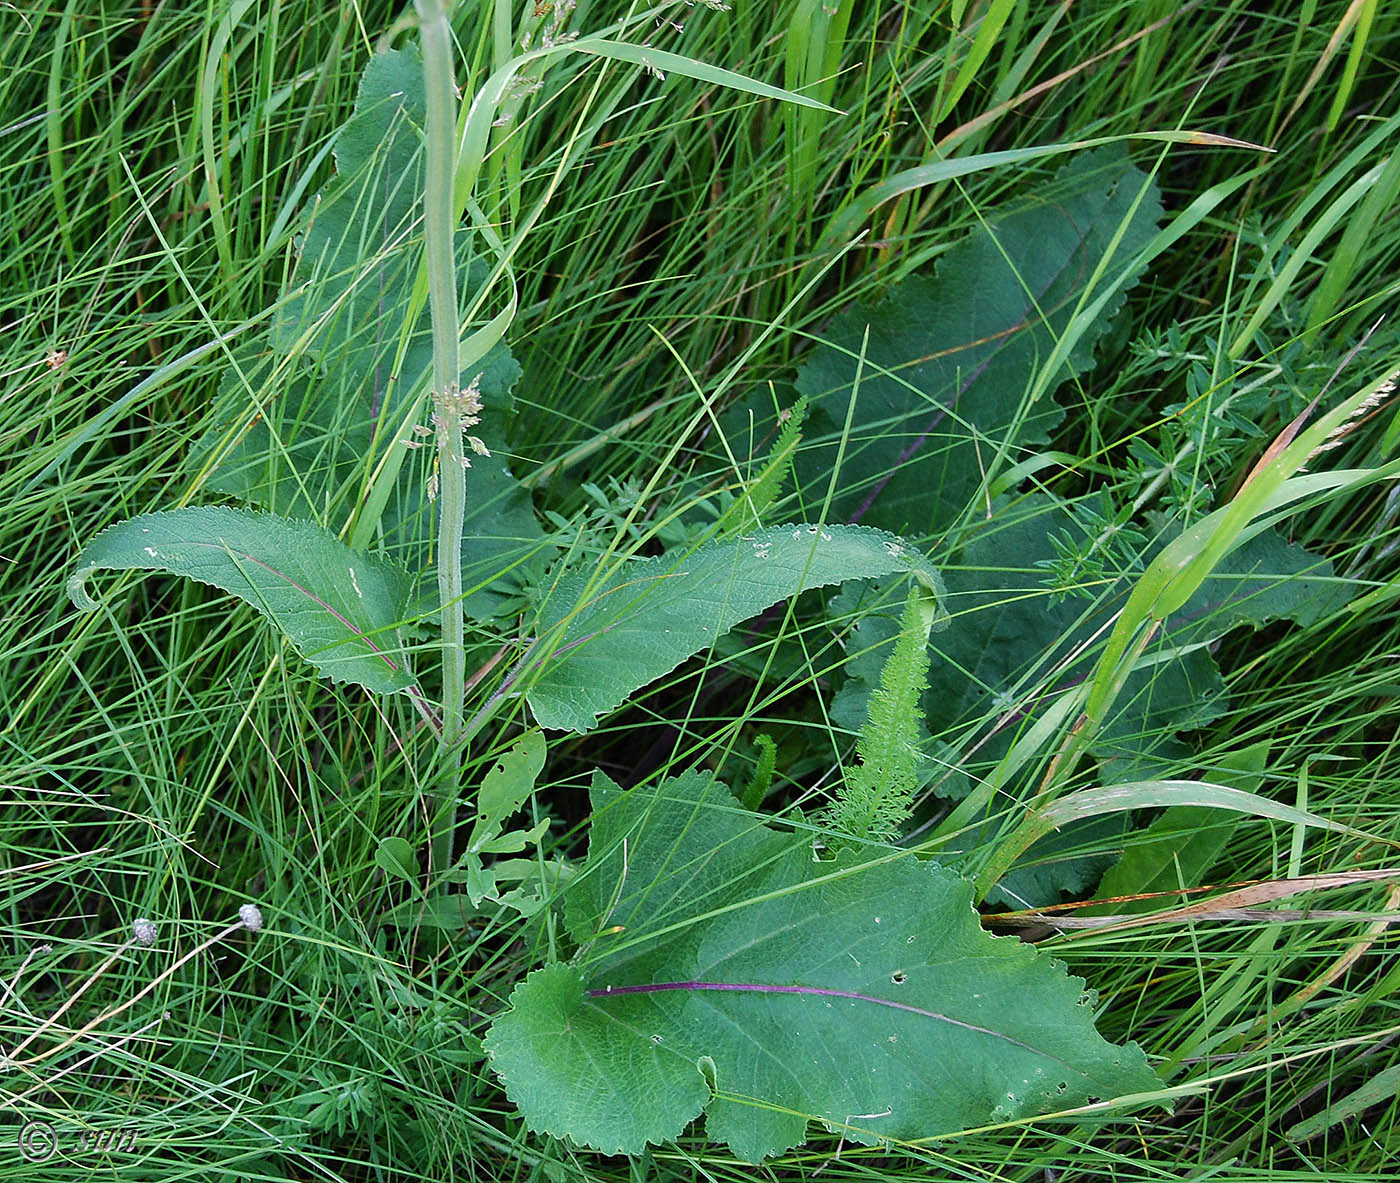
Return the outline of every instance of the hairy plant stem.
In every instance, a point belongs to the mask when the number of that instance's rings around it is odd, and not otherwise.
[[[460,329],[455,270],[453,192],[456,163],[456,102],[451,35],[443,0],[414,0],[419,17],[426,92],[426,160],[424,232],[433,346],[432,394],[435,411],[441,515],[436,548],[442,632],[443,712],[442,740],[448,796],[455,796],[455,778],[449,772],[460,766],[466,662],[460,561],[466,494],[462,417],[459,407]],[[440,800],[432,811],[431,871],[445,870],[452,860],[452,811]]]

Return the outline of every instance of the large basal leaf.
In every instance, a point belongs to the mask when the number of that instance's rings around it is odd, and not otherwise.
[[[484,1043],[509,1095],[531,1127],[611,1153],[633,1153],[676,1136],[704,1111],[707,1135],[752,1162],[800,1144],[812,1119],[856,1143],[921,1138],[1154,1090],[1159,1083],[1137,1045],[1112,1046],[1096,1032],[1085,986],[1054,960],[1017,939],[992,937],[979,926],[968,882],[918,859],[864,865],[848,852],[831,861],[814,861],[810,835],[775,831],[738,808],[728,790],[704,774],[693,773],[626,795],[600,773],[594,776],[589,860],[565,899],[568,930],[584,951],[574,964],[547,965],[518,985]]]
[[[1052,533],[1074,529],[1067,505],[1045,495],[1032,495],[987,521],[946,575],[954,626],[935,640],[927,704],[931,734],[977,750],[958,763],[977,775],[995,766],[1030,721],[1085,678],[1097,653],[1091,642],[1131,590],[1132,572],[1103,589],[1091,604],[1079,598],[1055,603],[1038,562],[1054,557]],[[1169,773],[1191,754],[1179,733],[1204,726],[1226,709],[1224,680],[1208,644],[1234,629],[1284,618],[1305,625],[1336,609],[1348,596],[1327,561],[1266,530],[1227,556],[1182,610],[1167,620],[1090,746],[1107,784]],[[1126,817],[1117,815],[1066,826],[1032,849],[1033,865],[1016,868],[990,898],[1020,906],[1053,903],[1062,891],[1083,891],[1110,862]],[[976,847],[989,837],[972,828],[944,851]],[[967,788],[961,777],[949,776],[940,788],[947,795]],[[1144,565],[1170,539],[1162,537],[1142,556]]]
[[[379,465],[404,414],[423,388],[433,355],[427,305],[407,324],[422,248],[420,217],[424,179],[422,136],[425,102],[422,66],[415,48],[375,55],[360,80],[354,112],[335,141],[336,176],[310,205],[291,285],[263,348],[244,349],[224,376],[213,425],[193,451],[209,487],[285,516],[313,518],[338,531],[361,504],[367,479]],[[527,492],[512,477],[501,449],[519,367],[502,342],[460,377],[463,386],[478,375],[484,422],[474,430],[493,451],[490,458],[473,458],[463,543],[464,583],[471,590],[541,544],[542,535]],[[437,595],[430,568],[436,508],[426,494],[433,448],[407,453],[399,444],[398,473],[380,516],[379,546],[421,578],[413,614],[428,612]],[[463,308],[490,274],[484,259],[472,259],[472,233],[462,229],[456,242]],[[469,592],[465,608],[478,616],[490,616],[500,597],[487,586]]]
[[[409,586],[403,573],[381,558],[351,549],[317,524],[222,507],[195,507],[138,516],[105,529],[82,552],[67,588],[76,605],[89,611],[97,606],[84,589],[87,579],[99,569],[165,571],[215,586],[247,602],[284,633],[321,674],[337,682],[354,682],[380,694],[405,689],[414,684],[396,636]]]
[[[1067,505],[1048,496],[1032,494],[987,522],[947,573],[949,608],[957,626],[938,638],[928,701],[931,732],[947,732],[973,719],[1023,708],[1022,716],[1008,715],[1007,734],[1023,723],[1029,691],[1031,712],[1083,679],[1097,654],[1089,643],[1131,590],[1133,571],[1100,590],[1092,602],[1074,598],[1055,603],[1038,562],[1054,558],[1053,533],[1075,529]],[[1224,710],[1224,683],[1207,644],[1241,626],[1258,627],[1280,618],[1307,625],[1337,608],[1348,596],[1347,586],[1333,578],[1331,563],[1265,530],[1228,555],[1181,610],[1168,619],[1118,699],[1111,717],[1092,745],[1110,780],[1141,779],[1184,751],[1171,745],[1175,733],[1204,725]],[[999,744],[984,744],[978,758],[995,762],[1003,752]],[[1140,559],[1144,566],[1171,537],[1164,534]]]
[[[560,582],[538,624],[539,635],[554,637],[554,658],[526,692],[529,704],[542,727],[587,731],[601,714],[617,707],[635,690],[662,676],[746,619],[805,589],[898,572],[912,574],[926,586],[941,613],[941,585],[937,573],[921,554],[897,538],[881,531],[847,526],[788,525],[756,530],[737,539],[712,542],[680,555],[666,555],[625,563],[607,579],[596,584],[593,571],[579,571]]]
[[[986,224],[940,255],[933,274],[904,279],[873,306],[853,306],[834,319],[799,371],[795,386],[810,402],[804,445],[797,457],[798,486],[811,498],[822,496],[834,467],[853,392],[856,400],[831,518],[883,527],[918,539],[937,534],[963,512],[1004,440],[1013,464],[1045,442],[1064,415],[1051,396],[1061,382],[1092,367],[1094,349],[1137,275],[1122,276],[1123,269],[1151,238],[1162,210],[1154,183],[1114,151],[1083,152],[1021,207],[1002,214],[992,213]],[[750,437],[757,449],[774,431],[766,392],[723,419],[733,446],[743,451]],[[1111,250],[1111,259],[1092,296],[1118,277],[1124,281],[1093,318],[1073,326],[1080,300]],[[1073,332],[1073,344],[1036,401],[1027,402],[1028,389],[1063,337]]]

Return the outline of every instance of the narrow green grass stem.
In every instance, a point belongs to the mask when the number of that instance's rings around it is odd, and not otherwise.
[[[433,348],[432,391],[438,453],[437,475],[441,508],[440,527],[436,546],[442,634],[443,688],[443,744],[450,761],[460,759],[466,663],[460,560],[466,496],[459,355],[460,332],[455,275],[453,189],[456,160],[456,105],[451,34],[442,0],[415,0],[420,20],[426,94],[426,162],[424,226]],[[443,869],[451,861],[451,819],[435,821],[432,841],[434,869]]]

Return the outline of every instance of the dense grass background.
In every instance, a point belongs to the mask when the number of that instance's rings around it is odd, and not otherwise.
[[[379,838],[423,835],[421,779],[432,756],[409,711],[320,683],[230,599],[175,579],[123,580],[95,616],[78,616],[62,590],[78,548],[109,522],[200,495],[185,455],[205,426],[230,338],[253,333],[288,281],[299,207],[330,175],[330,138],[349,112],[359,71],[381,40],[412,35],[400,6],[262,1],[234,4],[0,3],[0,597],[0,927],[0,1047],[11,1052],[87,982],[89,989],[17,1059],[36,1054],[157,982],[71,1049],[1,1075],[0,1178],[749,1179],[757,1173],[692,1139],[628,1164],[527,1136],[476,1056],[475,1039],[552,935],[489,919],[446,933],[383,924],[409,890],[375,868]],[[1385,4],[1167,2],[841,4],[845,41],[829,53],[821,6],[802,0],[711,10],[676,7],[656,44],[828,100],[842,116],[793,111],[675,76],[663,81],[593,61],[555,67],[512,125],[519,164],[494,177],[526,209],[547,189],[565,139],[602,87],[631,87],[516,258],[521,310],[508,340],[523,366],[510,454],[543,509],[570,516],[593,503],[583,484],[645,486],[676,444],[647,509],[657,518],[681,495],[705,431],[695,388],[729,397],[791,382],[794,364],[836,310],[926,266],[992,207],[1043,184],[1056,162],[992,168],[883,203],[854,227],[868,233],[842,255],[830,228],[858,195],[890,174],[945,156],[1185,128],[1255,146],[1128,140],[1138,164],[1155,169],[1170,211],[1248,174],[1212,216],[1153,266],[1070,406],[1056,491],[1130,494],[1131,440],[1158,440],[1164,409],[1205,385],[1261,381],[1305,400],[1343,360],[1346,391],[1400,362],[1389,321],[1350,354],[1395,296],[1399,13]],[[765,1177],[1018,1179],[1391,1179],[1397,1166],[1395,885],[1350,886],[1207,922],[1057,934],[1044,942],[1101,991],[1105,1035],[1139,1040],[1184,1090],[1176,1110],[1109,1126],[988,1130],[905,1152],[841,1149],[830,1138],[761,1172]],[[1400,839],[1396,762],[1398,501],[1385,485],[1320,507],[1294,526],[1367,596],[1310,630],[1276,628],[1226,644],[1232,710],[1197,742],[1199,768],[1264,737],[1273,743],[1264,790],[1390,840]],[[714,718],[690,717],[693,681],[622,714],[597,736],[556,745],[535,808],[552,813],[560,852],[582,850],[582,779],[596,765],[626,779],[734,745],[751,723],[810,730],[813,694]],[[1240,824],[1213,878],[1221,883],[1395,865],[1392,850],[1252,822]],[[1233,490],[1267,441],[1236,432],[1199,446],[1178,480],[1184,489]],[[488,8],[461,2],[453,22],[475,79],[491,57]],[[1382,408],[1335,457],[1357,467],[1389,455],[1393,408]],[[224,925],[247,898],[262,902],[267,928],[231,935],[159,980],[158,972]],[[60,1132],[63,1153],[35,1168],[14,1145],[22,1124],[38,1119]],[[791,744],[794,791],[836,762],[830,736]],[[83,1128],[135,1131],[135,1147],[107,1155],[75,1141]],[[138,915],[162,920],[157,949],[129,948],[105,965]],[[592,30],[625,10],[584,0],[574,26]],[[1290,1129],[1332,1107],[1312,1138],[1289,1140]],[[1292,404],[1284,397],[1258,424],[1272,436]]]

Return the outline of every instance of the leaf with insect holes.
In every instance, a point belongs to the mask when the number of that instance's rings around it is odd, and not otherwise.
[[[591,568],[568,576],[555,589],[538,624],[539,635],[552,637],[554,659],[527,689],[527,699],[541,727],[587,731],[598,716],[619,706],[632,692],[667,673],[746,619],[801,591],[860,577],[874,577],[895,573],[912,574],[927,590],[934,623],[942,623],[942,585],[936,571],[918,551],[886,532],[857,527],[800,524],[758,529],[737,539],[713,541],[686,552],[626,562],[600,580]]]
[[[593,779],[589,859],[566,896],[566,926],[583,951],[573,964],[548,964],[518,985],[484,1041],[494,1069],[530,1127],[610,1153],[635,1153],[677,1136],[703,1111],[707,1136],[755,1163],[803,1142],[809,1120],[862,1144],[927,1137],[1157,1089],[1159,1082],[1137,1045],[1114,1046],[1097,1034],[1084,985],[1050,957],[1017,939],[992,937],[980,927],[967,881],[913,856],[865,864],[850,850],[829,861],[814,861],[811,834],[777,831],[738,807],[730,791],[706,774],[693,772],[626,794],[599,772]]]
[[[353,550],[316,523],[287,520],[268,514],[222,507],[193,507],[142,515],[110,526],[84,548],[67,588],[78,607],[91,611],[97,606],[84,589],[88,578],[98,569],[164,571],[215,586],[244,600],[280,629],[318,672],[336,682],[353,682],[380,694],[409,688],[413,683],[396,633],[409,587],[404,573],[381,558]]]
[[[464,883],[474,907],[487,898],[494,898],[497,886],[495,865],[488,867],[482,858],[483,854],[517,853],[538,842],[548,828],[550,819],[544,818],[529,830],[502,832],[506,821],[519,810],[534,789],[536,780],[545,763],[546,743],[541,732],[532,730],[519,737],[510,749],[497,758],[484,776],[476,798],[477,816],[467,841],[467,847],[450,877]]]

